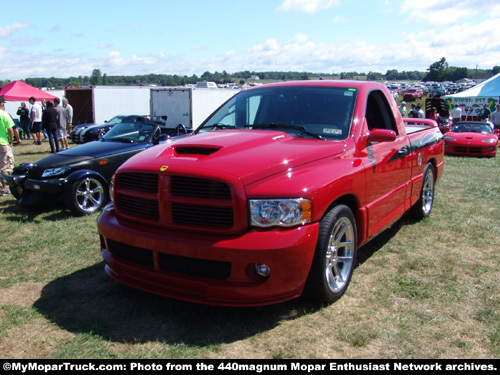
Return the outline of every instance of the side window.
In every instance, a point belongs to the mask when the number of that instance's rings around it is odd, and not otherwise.
[[[384,94],[380,91],[372,91],[368,97],[366,113],[366,118],[369,130],[376,129],[374,128],[383,129],[394,130],[398,135],[398,131],[395,120],[390,107]]]

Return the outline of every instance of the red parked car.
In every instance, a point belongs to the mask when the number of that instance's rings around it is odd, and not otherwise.
[[[446,133],[444,138],[445,142],[445,153],[457,155],[480,156],[495,157],[499,138],[500,130],[498,129],[493,130],[489,123],[479,122],[459,122],[454,126],[450,132]]]
[[[404,93],[403,100],[408,101],[414,101],[418,99],[422,98],[423,94],[423,90],[421,89],[416,88],[413,88],[409,89]]]

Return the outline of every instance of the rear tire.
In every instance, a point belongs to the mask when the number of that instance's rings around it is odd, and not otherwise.
[[[419,199],[412,209],[411,216],[417,220],[421,220],[429,216],[431,213],[433,206],[435,191],[435,171],[434,167],[430,162],[424,167],[423,177],[423,181],[420,195]]]
[[[351,280],[356,258],[357,248],[357,231],[354,216],[350,208],[344,205],[338,205],[331,209],[323,218],[320,222],[318,240],[315,253],[306,285],[305,295],[317,301],[324,303],[332,303],[341,297],[345,292]]]

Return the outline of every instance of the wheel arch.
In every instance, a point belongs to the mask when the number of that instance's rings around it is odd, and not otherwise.
[[[79,170],[70,174],[66,179],[65,190],[69,187],[75,182],[84,177],[97,177],[102,180],[107,190],[109,188],[109,184],[105,177],[104,177],[99,173],[95,171],[91,170]]]
[[[364,243],[365,239],[364,237],[365,229],[365,215],[363,215],[360,209],[360,204],[359,200],[357,196],[351,193],[352,194],[346,194],[336,198],[326,209],[324,215],[325,215],[334,207],[342,204],[343,205],[348,206],[354,216],[356,222],[357,232],[357,247],[359,248],[360,244]]]

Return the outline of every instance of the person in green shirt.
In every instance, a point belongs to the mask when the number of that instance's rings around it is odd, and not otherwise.
[[[10,115],[5,110],[5,101],[3,96],[0,96],[0,173],[2,174],[9,175],[12,171],[14,162],[13,153],[13,144],[14,130],[15,125]],[[2,182],[1,191],[1,196],[7,195],[10,193],[7,185]]]

